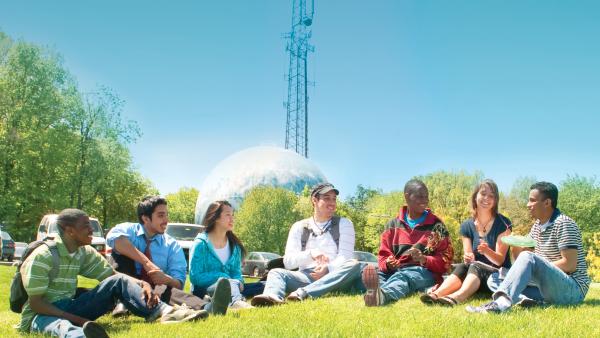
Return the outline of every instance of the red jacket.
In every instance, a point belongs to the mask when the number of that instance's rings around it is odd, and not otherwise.
[[[448,231],[442,220],[433,214],[430,210],[423,223],[418,225],[412,230],[404,220],[404,215],[408,212],[406,205],[400,211],[398,217],[392,220],[386,225],[386,229],[381,236],[381,242],[378,259],[379,263],[379,269],[385,273],[390,273],[395,272],[389,270],[385,260],[392,256],[400,261],[400,265],[398,269],[409,266],[421,265],[413,260],[410,255],[402,255],[405,251],[412,247],[418,248],[426,257],[426,261],[424,267],[431,271],[436,279],[436,283],[442,283],[442,275],[448,271],[451,265],[453,256],[453,250]]]

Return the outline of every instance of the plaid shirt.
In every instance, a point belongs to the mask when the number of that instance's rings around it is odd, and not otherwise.
[[[77,286],[77,276],[81,275],[88,278],[96,279],[100,281],[112,275],[114,271],[108,262],[95,249],[88,245],[78,248],[72,257],[69,253],[60,236],[55,237],[60,261],[60,265],[57,276],[50,283],[48,274],[53,267],[52,253],[46,244],[39,246],[23,263],[21,270],[22,278],[24,287],[29,296],[42,295],[47,302],[52,303],[60,300],[74,298]],[[23,308],[20,326],[20,331],[29,332],[33,319],[36,314],[30,307],[28,300]]]

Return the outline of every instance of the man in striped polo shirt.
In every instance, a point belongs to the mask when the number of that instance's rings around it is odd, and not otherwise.
[[[590,279],[587,273],[587,268],[580,230],[576,223],[557,208],[558,190],[554,184],[546,182],[539,182],[532,185],[527,206],[532,216],[536,220],[530,231],[530,236],[536,241],[535,251],[527,251],[522,248],[512,247],[513,256],[518,256],[503,280],[496,272],[487,280],[491,290],[495,291],[492,296],[493,301],[479,307],[467,307],[467,311],[482,313],[488,312],[497,313],[506,311],[514,304],[521,303],[525,305],[544,303],[566,305],[582,303],[589,288]]]
[[[48,246],[42,245],[35,249],[24,261],[21,270],[23,285],[29,297],[23,308],[20,330],[24,332],[37,332],[62,337],[109,337],[103,328],[93,321],[113,308],[117,299],[123,302],[131,312],[150,321],[160,318],[161,322],[174,322],[194,320],[208,316],[206,311],[197,311],[182,307],[172,307],[160,301],[148,283],[115,272],[108,262],[91,246],[93,231],[86,213],[77,209],[64,209],[57,218],[59,234],[55,239],[59,260],[58,268],[54,263],[53,254]],[[78,275],[102,281],[99,285],[75,298]],[[55,278],[49,279],[50,270],[59,268]]]

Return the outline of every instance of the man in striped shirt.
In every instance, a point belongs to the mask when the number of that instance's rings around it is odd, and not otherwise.
[[[23,285],[29,297],[23,308],[20,330],[24,332],[37,332],[62,337],[109,337],[103,328],[93,321],[113,308],[117,299],[123,302],[131,312],[150,321],[160,318],[161,322],[174,322],[194,320],[208,316],[206,311],[197,311],[181,307],[172,307],[161,302],[147,283],[122,274],[116,274],[108,262],[91,246],[93,231],[86,213],[77,209],[65,209],[58,216],[59,235],[55,239],[60,265],[55,266],[53,254],[47,245],[41,245],[32,252],[23,263],[21,270]],[[78,275],[102,281],[99,285],[75,298]],[[51,281],[49,277],[51,269],[59,269]]]
[[[587,268],[580,230],[575,222],[557,209],[558,189],[554,184],[546,182],[539,182],[532,185],[527,206],[535,221],[530,231],[530,236],[536,241],[534,252],[522,248],[512,247],[513,256],[518,256],[503,280],[496,272],[487,280],[491,290],[495,291],[492,296],[493,301],[479,307],[467,307],[467,311],[482,313],[488,312],[497,313],[506,311],[514,304],[520,303],[526,305],[544,303],[566,305],[578,304],[583,302],[589,288],[590,279],[587,273]]]

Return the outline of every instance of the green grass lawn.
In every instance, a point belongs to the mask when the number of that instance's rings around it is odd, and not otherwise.
[[[197,337],[246,336],[261,337],[268,336],[289,337],[306,336],[333,337],[348,336],[365,337],[374,336],[439,337],[443,336],[462,337],[525,337],[529,336],[566,337],[600,337],[600,284],[593,284],[583,305],[575,307],[553,307],[530,309],[516,308],[509,313],[500,315],[478,315],[466,313],[464,304],[454,308],[428,307],[421,304],[417,295],[388,306],[377,308],[365,308],[361,295],[329,297],[271,308],[251,309],[209,318],[201,322],[165,325],[157,323],[147,324],[141,319],[133,317],[115,320],[108,315],[99,319],[112,337]],[[19,315],[10,311],[8,304],[9,283],[14,271],[13,267],[0,266],[0,293],[6,295],[0,306],[0,337],[16,337],[19,333],[12,327],[19,322]],[[95,282],[83,279],[79,286],[93,286]],[[471,303],[479,304],[488,300],[481,298]]]

